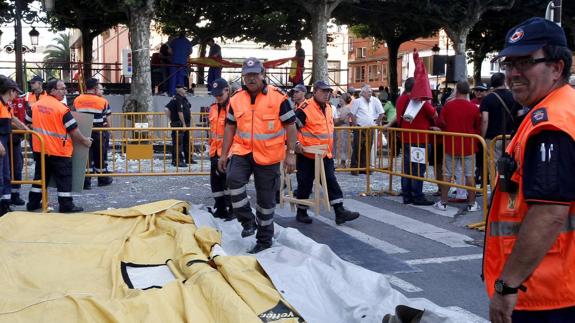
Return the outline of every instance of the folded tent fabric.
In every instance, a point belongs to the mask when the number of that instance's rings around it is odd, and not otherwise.
[[[190,207],[186,202],[168,200],[125,209],[107,210],[92,213],[40,215],[24,212],[13,212],[0,219],[0,256],[3,260],[0,278],[3,282],[3,288],[0,292],[0,322],[97,322],[101,321],[120,322],[262,322],[261,313],[267,313],[271,304],[284,304],[289,307],[258,266],[255,258],[230,256],[219,265],[210,261],[207,245],[218,243],[221,235],[213,229],[197,229],[191,217],[185,214]],[[167,261],[176,278],[161,288],[130,289],[122,276],[121,263],[143,264],[163,264]],[[287,318],[273,322],[298,322]]]

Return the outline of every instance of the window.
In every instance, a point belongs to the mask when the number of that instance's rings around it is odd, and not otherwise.
[[[496,62],[491,62],[490,65],[490,69],[491,73],[501,72],[500,71],[499,61],[494,61]]]
[[[380,72],[379,65],[369,65],[368,68],[368,80],[371,82],[380,80]]]
[[[348,52],[352,53],[354,50],[353,42],[353,38],[350,37],[348,43]]]
[[[382,80],[384,80],[388,78],[388,69],[387,62],[382,62],[380,68],[381,66],[381,74]]]
[[[356,57],[359,58],[365,58],[366,56],[366,48],[364,47],[360,47],[362,48],[357,48],[357,52]]]
[[[365,66],[356,66],[354,72],[354,77],[355,77],[354,81],[355,83],[360,82],[365,82]]]

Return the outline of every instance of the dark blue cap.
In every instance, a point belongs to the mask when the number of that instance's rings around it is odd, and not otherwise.
[[[228,83],[225,79],[221,78],[218,78],[211,84],[212,88],[211,93],[212,96],[219,96],[223,94],[224,89],[229,87]]]
[[[506,36],[504,48],[493,60],[503,57],[514,56],[527,56],[547,45],[567,47],[567,43],[565,33],[563,29],[555,23],[546,19],[539,17],[533,17],[510,29]]]
[[[319,80],[314,83],[314,91],[317,90],[332,90],[331,86],[326,82],[322,80]]]
[[[30,81],[29,81],[30,83],[37,82],[42,82],[42,83],[44,82],[43,78],[37,75],[35,75],[35,77],[34,75]]]
[[[486,83],[477,83],[473,89],[476,90],[488,90],[488,87]]]
[[[307,93],[307,89],[303,84],[299,84],[293,87],[294,92],[295,91],[297,91]]]
[[[244,60],[242,68],[242,75],[245,75],[251,73],[261,73],[264,71],[263,67],[261,63],[257,58],[253,57],[249,57]]]

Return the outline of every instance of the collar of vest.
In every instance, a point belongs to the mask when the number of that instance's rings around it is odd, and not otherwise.
[[[216,102],[213,104],[217,105],[218,109],[226,108],[228,105],[230,101],[230,100],[229,96],[221,105],[218,103]]]
[[[315,98],[312,98],[312,99],[318,107],[319,107],[324,110],[327,108],[327,103],[323,103],[323,104],[318,102]]]

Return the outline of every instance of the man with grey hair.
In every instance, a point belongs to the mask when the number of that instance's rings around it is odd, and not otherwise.
[[[378,98],[372,96],[372,90],[368,84],[361,87],[360,97],[352,102],[351,110],[352,120],[352,124],[355,126],[365,127],[374,126],[380,124],[384,116],[384,110],[380,101]],[[354,130],[353,142],[352,147],[351,168],[366,168],[366,160],[365,151],[367,143],[370,147],[372,143],[372,138],[368,144],[367,141],[367,131]],[[350,172],[355,176],[359,174],[357,170]]]

